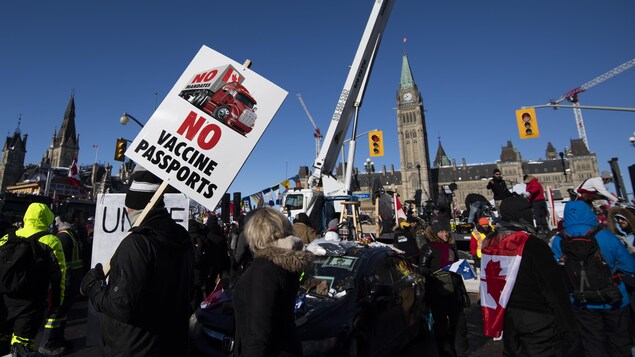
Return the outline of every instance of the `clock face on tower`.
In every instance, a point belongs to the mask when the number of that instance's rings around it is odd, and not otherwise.
[[[403,96],[404,101],[411,101],[412,99],[412,93],[408,93],[410,92],[406,93]]]

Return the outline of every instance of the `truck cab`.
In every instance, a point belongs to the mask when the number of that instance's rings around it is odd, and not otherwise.
[[[236,82],[232,82],[225,85],[206,100],[202,107],[202,110],[212,115],[225,124],[244,135],[252,130],[257,117],[255,113],[256,106],[256,102],[245,87]]]

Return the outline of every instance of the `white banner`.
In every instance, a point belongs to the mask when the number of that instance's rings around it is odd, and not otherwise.
[[[170,180],[170,185],[210,210],[215,209],[267,127],[288,93],[266,79],[240,64],[207,47],[203,46],[141,131],[126,152],[126,156],[164,180]]]
[[[114,194],[99,194],[97,199],[94,226],[94,233],[92,247],[92,251],[91,268],[100,263],[105,266],[112,256],[120,243],[127,235],[131,226],[125,206],[125,193],[116,193]],[[189,208],[189,199],[183,194],[165,194],[164,197],[165,206],[173,219],[188,230]]]

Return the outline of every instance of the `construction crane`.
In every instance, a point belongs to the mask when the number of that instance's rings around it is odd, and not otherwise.
[[[316,149],[316,158],[318,157],[320,152],[321,146],[321,142],[323,137],[320,130],[317,126],[312,116],[308,110],[302,98],[300,92],[299,94],[298,92],[297,97],[304,110],[312,124],[314,128],[314,133]]]
[[[574,107],[573,109],[578,130],[579,136],[588,148],[589,148],[587,137],[579,102],[578,94],[583,92],[600,83],[634,66],[635,66],[635,58],[597,77],[590,81],[565,93],[557,100],[550,100],[550,105],[558,104],[565,100],[571,102]]]

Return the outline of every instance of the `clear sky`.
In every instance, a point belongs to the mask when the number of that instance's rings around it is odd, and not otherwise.
[[[52,131],[60,126],[71,92],[75,95],[77,132],[81,135],[79,163],[108,162],[119,165],[113,158],[116,137],[134,138],[139,128],[132,123],[122,127],[117,119],[126,111],[145,123],[203,44],[241,63],[246,59],[254,61],[251,68],[290,93],[229,190],[251,195],[296,174],[300,165],[311,166],[315,155],[314,131],[295,94],[300,93],[321,130],[325,134],[373,4],[372,0],[326,1],[281,0],[272,2],[248,0],[233,4],[214,1],[43,1],[30,1],[4,1],[0,3],[0,113],[2,134],[13,134],[21,114],[21,133],[29,133],[26,163],[38,163],[51,141]],[[403,51],[408,54],[414,78],[423,96],[432,159],[436,153],[439,138],[448,156],[460,163],[463,158],[469,163],[495,162],[509,139],[527,160],[544,158],[548,141],[560,152],[578,135],[572,109],[537,109],[541,138],[520,141],[514,111],[522,106],[541,105],[635,57],[635,2],[631,0],[531,1],[441,1],[397,0],[387,25],[361,111],[358,133],[373,129],[384,130],[385,156],[373,159],[377,168],[394,166],[399,171],[399,153],[396,129],[396,99]],[[634,163],[635,149],[628,140],[635,129],[634,112],[582,110],[591,152],[596,152],[601,171],[609,169],[608,160],[617,156],[629,193],[631,189],[627,168]],[[635,68],[630,69],[580,94],[581,105],[635,107]],[[367,138],[359,138],[355,164],[362,169],[368,154]]]

